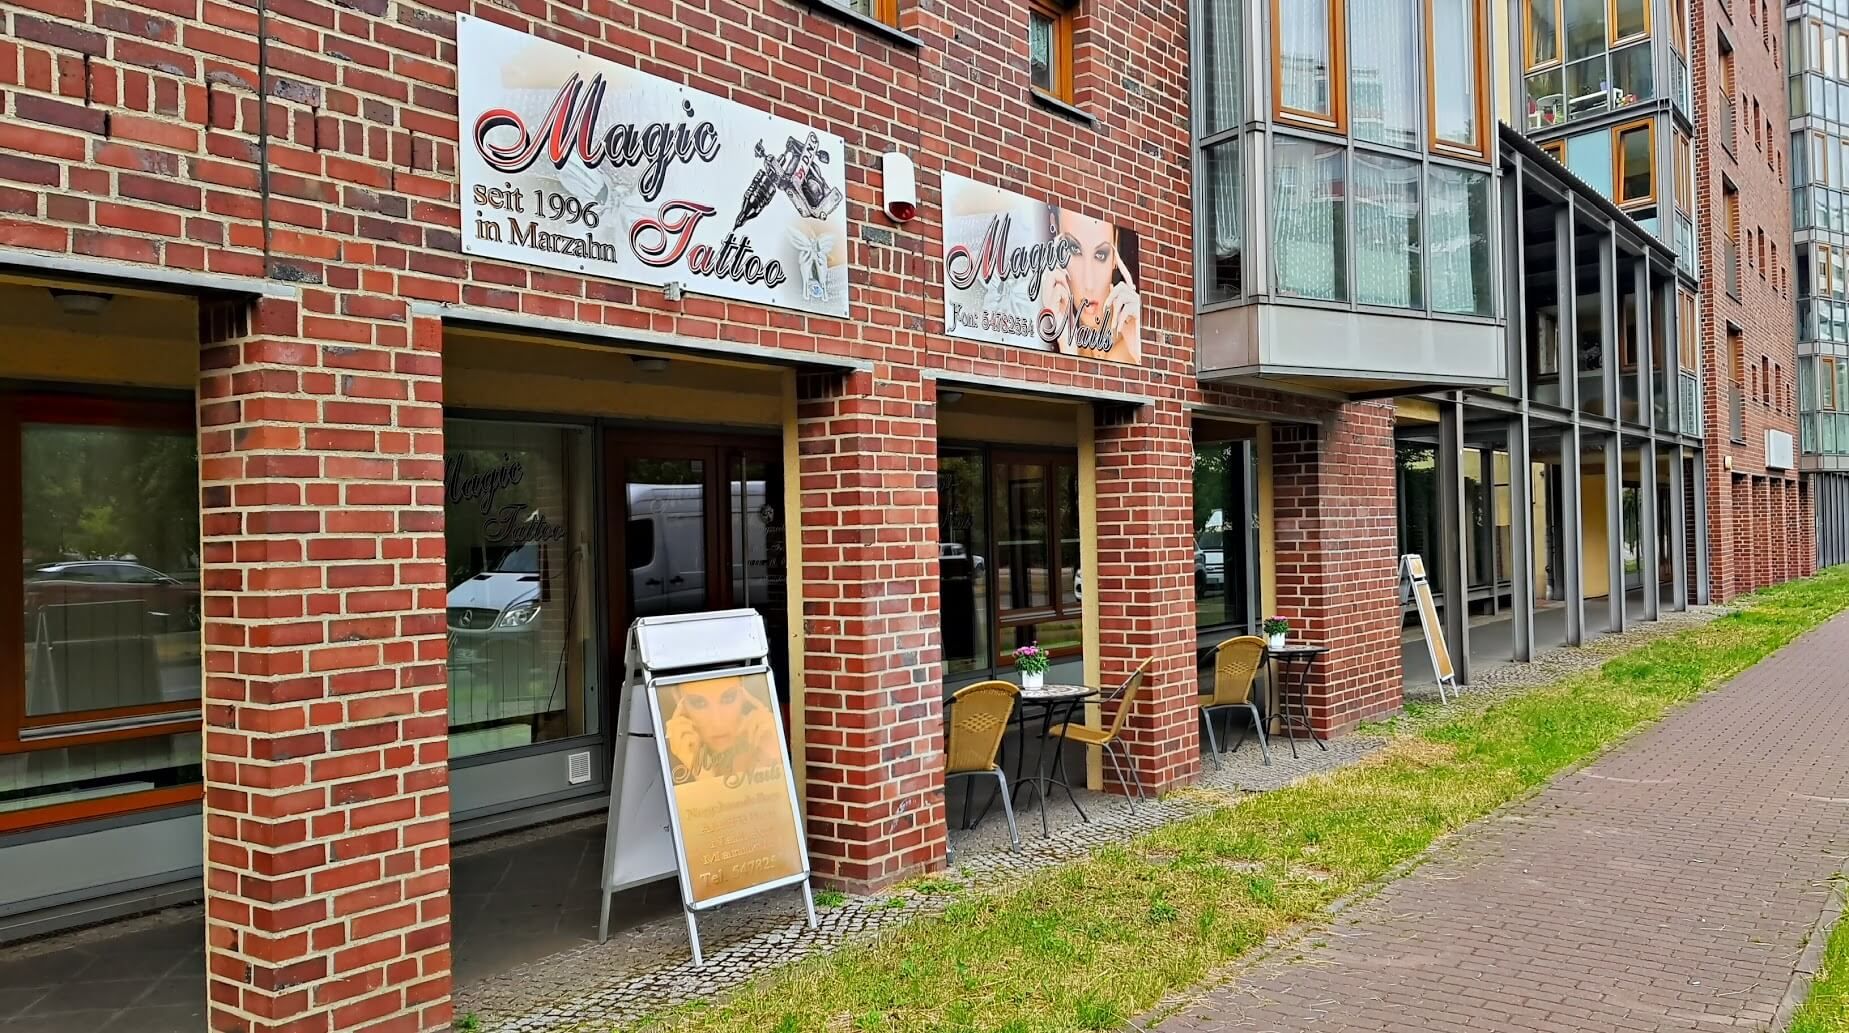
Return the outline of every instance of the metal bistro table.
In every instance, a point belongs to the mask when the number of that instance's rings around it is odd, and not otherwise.
[[[1057,747],[1052,746],[1050,732],[1055,725],[1071,723],[1078,704],[1099,694],[1097,689],[1081,685],[1047,684],[1037,689],[1021,689],[1016,700],[1021,716],[1018,732],[1014,783],[1010,791],[1018,795],[1023,787],[1032,786],[1037,793],[1044,836],[1050,834],[1045,799],[1051,785],[1062,786],[1083,821],[1089,820],[1065,776],[1063,760],[1063,742]],[[1036,773],[1030,778],[1022,778],[1030,707],[1041,711],[1040,734],[1040,752],[1036,762]],[[1059,777],[1054,777],[1051,749],[1059,749]]]
[[[1266,647],[1266,662],[1272,667],[1270,713],[1275,714],[1290,741],[1293,759],[1297,758],[1296,731],[1300,727],[1311,742],[1326,751],[1327,745],[1316,736],[1309,722],[1305,682],[1316,662],[1329,651],[1328,647],[1307,643],[1288,643],[1280,648]],[[1290,676],[1294,671],[1294,684]]]

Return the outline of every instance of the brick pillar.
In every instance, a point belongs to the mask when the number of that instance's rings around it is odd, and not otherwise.
[[[1725,482],[1729,488],[1719,496],[1727,501],[1725,519],[1717,518],[1711,507],[1712,546],[1710,561],[1714,579],[1714,603],[1723,603],[1751,589],[1751,567],[1746,558],[1751,555],[1743,547],[1743,537],[1753,509],[1749,478],[1741,474],[1729,474]],[[1725,577],[1720,573],[1725,563]]]
[[[264,300],[254,310],[249,337],[203,350],[200,407],[205,667],[205,877],[209,1019],[212,1031],[426,1030],[450,1023],[449,871],[439,324],[423,323],[414,345],[407,322],[350,320],[304,312],[292,301]]]
[[[1141,695],[1125,727],[1126,741],[1143,788],[1154,793],[1195,779],[1200,768],[1194,623],[1192,505],[1193,464],[1192,439],[1187,414],[1179,403],[1166,399],[1134,409],[1100,408],[1095,432],[1098,568],[1093,584],[1099,609],[1100,674],[1106,686],[1116,686],[1147,658],[1153,660]],[[1108,789],[1121,792],[1108,762],[1104,767]],[[1108,710],[1102,717],[1107,726],[1115,715]]]
[[[1795,538],[1791,524],[1793,510],[1788,501],[1788,481],[1781,477],[1770,481],[1771,496],[1773,563],[1773,583],[1783,583],[1793,576],[1792,550]]]
[[[1277,424],[1273,430],[1273,484],[1278,610],[1309,640],[1331,647],[1316,665],[1307,682],[1312,723],[1321,735],[1339,732],[1368,717],[1397,710],[1402,698],[1393,407],[1381,403],[1343,405],[1318,425]]]
[[[803,375],[798,382],[803,600],[805,641],[802,702],[806,723],[807,825],[811,860],[818,877],[832,884],[868,891],[943,865],[946,847],[937,568],[936,456],[933,391],[912,369],[883,380],[871,373]]]
[[[1763,588],[1773,583],[1775,549],[1772,536],[1767,530],[1774,522],[1771,502],[1772,486],[1769,478],[1755,477],[1753,481],[1754,489],[1754,502],[1753,519],[1742,528],[1742,538],[1746,555],[1751,556],[1755,573],[1754,589]]]

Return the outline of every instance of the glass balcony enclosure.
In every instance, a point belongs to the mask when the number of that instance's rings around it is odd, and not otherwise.
[[[1794,238],[1793,265],[1798,337],[1799,441],[1804,468],[1849,471],[1849,221],[1845,196],[1849,191],[1849,0],[1790,5],[1787,24]]]
[[[1199,0],[1195,30],[1196,233],[1200,376],[1208,381],[1263,377],[1355,393],[1446,385],[1490,386],[1504,381],[1499,210],[1489,72],[1489,0]]]

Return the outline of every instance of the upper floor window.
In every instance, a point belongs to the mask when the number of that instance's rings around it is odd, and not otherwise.
[[[1421,0],[1347,0],[1351,64],[1350,132],[1357,140],[1411,150],[1420,147],[1420,117],[1424,78],[1421,72]]]
[[[1695,372],[1699,366],[1699,344],[1697,306],[1695,294],[1679,289],[1677,300],[1677,329],[1679,360],[1681,369],[1685,372]]]
[[[1272,0],[1274,104],[1278,118],[1341,132],[1347,126],[1341,89],[1346,80],[1343,25],[1341,0]]]
[[[842,6],[890,26],[898,27],[898,0],[835,0]]]
[[[1076,4],[1059,2],[1055,0],[1030,0],[1029,27],[1030,81],[1033,88],[1050,96],[1069,102],[1073,101],[1073,24]]]
[[[1617,166],[1615,201],[1622,206],[1633,206],[1649,204],[1655,200],[1654,182],[1655,154],[1652,121],[1646,120],[1616,127],[1612,130]]]
[[[1650,30],[1650,0],[1608,0],[1609,28],[1609,38],[1611,43],[1615,44],[1647,36]]]
[[[1673,46],[1678,52],[1686,54],[1688,33],[1687,10],[1684,4],[1684,0],[1668,0],[1671,14],[1671,41]]]
[[[1693,212],[1694,187],[1692,152],[1691,141],[1678,129],[1674,134],[1674,147],[1673,160],[1675,205],[1678,210],[1687,213]]]
[[[1484,155],[1487,141],[1487,44],[1484,0],[1427,0],[1427,24],[1432,26],[1428,73],[1429,91],[1430,142],[1434,150],[1456,152],[1480,157]]]

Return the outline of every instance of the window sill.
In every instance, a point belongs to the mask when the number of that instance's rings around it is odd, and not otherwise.
[[[894,43],[914,49],[922,48],[922,40],[896,27],[829,0],[798,0],[801,4],[844,23],[879,35]]]
[[[1083,110],[1059,98],[1046,93],[1036,88],[1030,88],[1030,96],[1038,105],[1064,117],[1089,127],[1095,127],[1096,123],[1095,117]]]

